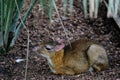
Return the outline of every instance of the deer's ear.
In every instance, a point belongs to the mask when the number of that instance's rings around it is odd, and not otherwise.
[[[55,48],[55,51],[59,51],[63,49],[65,45],[63,44],[59,45],[58,44]]]
[[[57,38],[56,37],[56,41],[59,43],[63,43],[65,41],[63,39]]]

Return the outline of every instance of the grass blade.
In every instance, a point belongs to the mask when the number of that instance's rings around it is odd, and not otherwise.
[[[53,0],[49,0],[51,1],[48,3],[50,3],[49,14],[50,22],[52,19],[53,7],[54,7],[53,4]]]
[[[113,5],[113,0],[109,0],[108,3],[108,8],[107,17],[112,17],[113,13],[112,11],[114,10]]]
[[[3,28],[4,16],[4,0],[1,0],[0,3],[0,15],[1,13],[0,18],[0,47],[4,46],[3,45]]]
[[[93,18],[94,10],[95,10],[94,7],[95,9],[94,0],[89,0],[89,12],[90,18]]]
[[[88,14],[87,7],[87,0],[83,0],[83,6],[84,12],[84,16],[86,19]]]
[[[9,36],[10,29],[12,26],[9,26],[11,23],[12,22],[13,11],[15,6],[14,0],[11,1],[10,2],[8,2],[7,10],[8,10],[6,15],[6,23],[5,23],[5,34],[4,34],[5,47],[7,49],[9,43],[8,43],[8,36]],[[9,0],[8,0],[9,1]]]
[[[64,17],[66,15],[66,11],[67,5],[67,0],[64,0],[63,5]]]
[[[28,64],[29,58],[28,60],[29,54],[29,47],[30,37],[29,30],[27,30],[28,34],[27,39],[27,52],[26,59],[25,72],[25,80],[27,80],[27,76],[28,68]]]
[[[20,14],[16,8],[14,11],[14,17],[12,18],[13,22],[12,20],[12,26],[11,31],[14,32],[15,32],[16,28],[17,28],[19,16]],[[24,0],[17,0],[18,6],[20,13],[22,11],[23,3],[24,5]]]
[[[114,10],[114,16],[117,17],[119,7],[120,1],[119,0],[115,0],[115,3],[114,6],[115,4],[114,8],[115,12]]]
[[[73,0],[69,0],[70,12],[71,16],[72,15],[73,5]]]
[[[97,18],[99,5],[99,0],[95,0],[95,9],[94,13],[95,11],[94,18]]]
[[[45,9],[46,11],[47,4],[46,0],[40,0],[40,4],[42,5],[42,10]]]
[[[13,46],[14,45],[17,38],[21,30],[24,26],[24,22],[25,23],[28,16],[29,16],[30,12],[33,8],[35,4],[37,1],[38,0],[32,0],[32,1],[29,8],[25,14],[23,18],[24,19],[21,19],[22,21],[21,22],[15,31],[15,35],[12,41],[11,46]],[[19,13],[20,14],[20,10],[18,8]],[[18,16],[21,18],[20,16],[20,15]],[[18,5],[17,3],[16,5]]]

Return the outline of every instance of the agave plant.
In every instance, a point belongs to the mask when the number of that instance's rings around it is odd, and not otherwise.
[[[22,10],[23,5],[25,0],[0,0],[0,54],[4,54],[8,52],[10,49],[10,48],[14,46],[16,39],[17,39],[19,34],[23,27],[23,25],[26,21],[27,17],[29,16],[30,12],[35,4],[37,0],[32,0],[32,1],[29,7],[21,20],[20,15],[20,14]]]

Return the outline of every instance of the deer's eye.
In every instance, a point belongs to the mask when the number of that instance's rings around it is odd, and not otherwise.
[[[46,45],[45,48],[47,50],[51,50],[52,48],[52,46],[48,45]]]

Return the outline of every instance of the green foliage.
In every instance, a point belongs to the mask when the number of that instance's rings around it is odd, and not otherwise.
[[[40,0],[41,8],[42,6],[42,11],[46,14],[47,14],[51,21],[52,19],[52,14],[55,7],[54,4],[55,0]],[[73,1],[75,0],[64,0],[62,1],[62,0],[58,2],[63,2],[63,6],[64,16],[66,15],[67,5],[69,1],[70,12],[72,13],[73,5]],[[55,4],[56,4],[56,3],[55,2]]]
[[[84,15],[86,19],[88,16],[88,11],[89,9],[89,17],[92,18],[97,18],[99,5],[102,0],[83,0],[83,3]],[[88,9],[88,4],[89,4],[89,8]]]
[[[52,15],[54,6],[53,5],[53,0],[51,0],[49,1],[50,5],[49,12],[49,17],[51,21],[52,19]]]
[[[46,15],[48,15],[49,19],[52,20],[52,15],[54,7],[53,2],[53,0],[40,0],[40,2],[43,12],[45,12]]]
[[[85,18],[86,17],[88,17],[88,13],[90,18],[97,18],[99,8],[99,4],[102,2],[105,3],[105,4],[107,8],[107,17],[117,17],[118,13],[118,11],[120,8],[119,9],[120,3],[120,1],[118,0],[108,0],[108,4],[106,1],[107,0],[83,0],[83,5]],[[88,11],[89,9],[89,12]]]
[[[84,14],[85,19],[86,18],[88,13],[87,8],[87,0],[83,0],[83,4]]]
[[[107,16],[110,17],[117,17],[118,13],[118,11],[120,8],[119,9],[120,3],[120,1],[118,0],[109,0],[108,3],[107,5],[106,3],[108,10]]]
[[[73,8],[73,4],[74,0],[69,0],[70,8],[70,12],[72,13]]]
[[[30,13],[30,12],[35,4],[37,0],[32,0],[31,5],[30,5],[28,10],[27,11],[24,15],[22,19],[21,20],[20,14],[22,10],[23,5],[25,0],[1,0],[0,3],[0,54],[6,54],[8,52],[10,48],[14,46],[15,42],[18,37],[19,34],[23,27],[23,25],[25,22],[27,18]]]
[[[69,1],[69,6],[70,10],[69,8],[71,14],[72,14],[73,6],[73,4],[74,0],[63,0],[63,5],[64,17],[66,15],[66,11],[68,6],[67,5]]]
[[[63,4],[64,16],[66,15],[66,11],[67,5],[67,0],[64,0]]]

